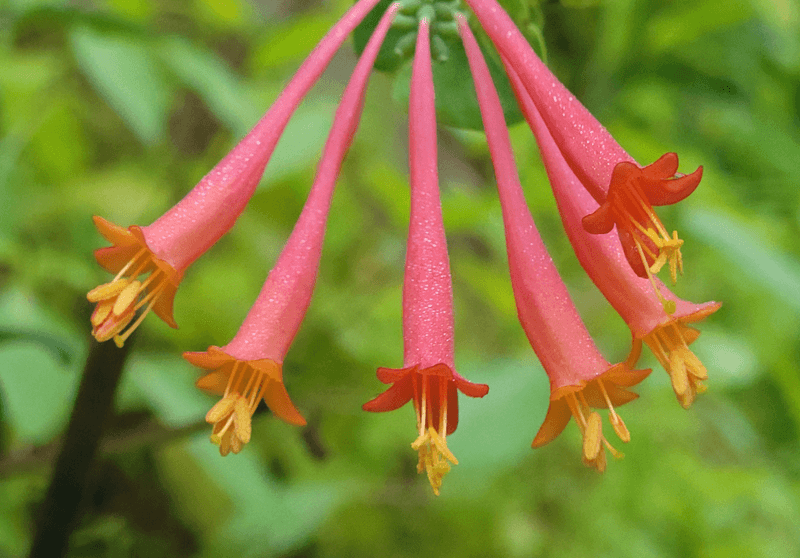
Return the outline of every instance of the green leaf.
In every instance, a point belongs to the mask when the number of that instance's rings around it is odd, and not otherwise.
[[[150,51],[143,42],[130,36],[107,35],[85,26],[77,26],[69,32],[74,55],[80,67],[98,91],[123,119],[144,144],[154,144],[164,139],[166,128],[166,118],[170,96],[170,90],[157,69]]]
[[[6,416],[17,437],[26,442],[42,444],[48,441],[58,434],[69,415],[72,399],[79,375],[69,373],[52,355],[37,345],[27,342],[17,342],[12,344],[0,346],[0,384]]]
[[[239,454],[221,457],[216,446],[210,443],[206,436],[196,436],[189,443],[190,451],[210,477],[216,480],[234,504],[234,511],[218,533],[220,547],[230,551],[231,547],[238,548],[249,555],[258,556],[270,555],[295,548],[305,543],[332,511],[334,506],[342,497],[344,493],[335,483],[316,483],[285,488],[277,483],[269,474],[264,463],[260,462],[251,447]],[[259,537],[252,539],[252,533],[259,533]]]
[[[57,358],[61,365],[68,365],[82,359],[85,349],[78,334],[58,317],[52,314],[39,304],[38,300],[25,290],[11,287],[7,289],[0,298],[0,347],[8,343],[15,345],[21,342],[38,344],[42,348],[50,351],[52,358]]]
[[[126,374],[128,380],[144,398],[160,420],[166,425],[177,428],[200,421],[214,401],[194,386],[194,382],[199,376],[198,371],[174,354],[133,359]]]
[[[197,93],[217,116],[239,137],[245,135],[258,119],[259,114],[236,75],[211,52],[196,46],[181,38],[173,37],[162,41],[159,51],[167,65],[186,85]]]
[[[501,474],[504,468],[516,466],[520,460],[531,453],[531,443],[545,416],[549,398],[548,381],[532,351],[528,360],[482,363],[474,362],[460,368],[460,372],[471,381],[488,383],[490,387],[489,393],[482,399],[472,399],[460,397],[461,414],[457,432],[447,438],[448,446],[459,460],[458,475],[451,475],[447,482],[463,476],[463,482],[470,483],[477,477],[485,477],[489,474]],[[479,483],[485,487],[490,483],[484,479]],[[491,376],[484,371],[491,370]]]
[[[45,333],[34,331],[20,331],[19,329],[0,326],[0,345],[10,342],[29,341],[38,344],[51,351],[52,355],[58,358],[63,365],[70,365],[74,359],[74,346],[63,339],[56,336]]]
[[[685,214],[685,219],[692,232],[718,249],[742,275],[752,281],[797,314],[800,314],[800,264],[761,241],[757,231],[738,218],[720,211],[690,210]]]

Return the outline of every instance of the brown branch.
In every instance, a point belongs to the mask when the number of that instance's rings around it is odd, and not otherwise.
[[[65,556],[70,536],[80,517],[82,497],[85,493],[90,471],[99,446],[103,428],[111,412],[115,394],[129,349],[130,342],[120,349],[112,343],[98,343],[93,340],[90,349],[62,447],[55,464],[50,485],[41,506],[29,558],[56,558]]]
[[[105,433],[100,443],[98,458],[103,457],[122,454],[145,446],[161,444],[208,429],[209,425],[203,420],[178,428],[170,428],[163,425],[155,419],[150,419],[136,425],[132,428],[117,428]],[[44,445],[27,447],[6,456],[0,462],[0,479],[11,477],[20,474],[52,466],[63,443],[63,438],[59,438]]]

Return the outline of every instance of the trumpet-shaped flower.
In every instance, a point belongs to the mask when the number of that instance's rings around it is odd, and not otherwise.
[[[631,370],[627,362],[612,366],[600,354],[580,318],[534,224],[522,191],[500,102],[484,59],[465,20],[460,17],[459,28],[470,65],[496,176],[506,235],[506,242],[512,286],[521,323],[528,338],[550,379],[551,389],[550,405],[544,422],[533,442],[534,447],[542,446],[559,435],[573,416],[583,436],[583,461],[602,472],[606,465],[604,445],[616,456],[620,455],[603,436],[601,416],[591,408],[608,408],[612,427],[623,442],[630,441],[630,434],[615,408],[636,398],[628,389],[644,379],[651,370]]]
[[[636,275],[626,263],[623,244],[614,237],[588,234],[581,225],[587,213],[597,214],[600,210],[572,171],[551,135],[542,117],[522,86],[513,70],[510,75],[523,112],[537,140],[567,235],[583,268],[615,309],[631,328],[634,344],[629,362],[636,362],[643,341],[648,345],[670,376],[675,393],[682,406],[688,408],[697,394],[705,391],[706,369],[688,346],[699,337],[699,332],[686,324],[702,320],[721,307],[719,302],[696,304],[680,299],[657,279],[649,276],[649,281]],[[654,298],[650,287],[657,293],[658,297]]]
[[[458,419],[457,390],[471,397],[483,397],[488,391],[488,386],[469,382],[454,371],[454,357],[452,283],[438,187],[436,126],[429,32],[430,22],[423,16],[419,23],[412,74],[409,108],[411,206],[403,294],[404,368],[395,370],[382,368],[378,370],[378,377],[382,382],[393,385],[385,392],[363,405],[364,410],[376,412],[393,410],[413,399],[416,412],[418,435],[411,448],[419,452],[418,472],[425,471],[435,494],[439,494],[443,477],[457,460],[447,447],[446,436],[455,431]]]
[[[301,214],[275,266],[270,273],[253,306],[233,340],[223,348],[211,346],[206,352],[185,353],[185,358],[193,364],[213,371],[197,380],[197,387],[223,396],[207,415],[205,420],[213,425],[211,440],[220,447],[220,454],[237,453],[249,441],[252,416],[262,397],[275,415],[293,425],[304,425],[305,421],[290,400],[283,383],[282,364],[309,306],[316,280],[327,219],[336,182],[342,163],[359,123],[368,77],[386,33],[399,6],[395,4],[385,13],[363,53],[344,92],[319,164],[317,175]]]
[[[676,176],[677,156],[669,153],[648,167],[640,167],[591,114],[559,81],[537,56],[508,15],[495,0],[464,0],[472,9],[504,59],[508,70],[515,72],[536,106],[564,158],[580,182],[602,207],[584,222],[586,230],[595,234],[607,234],[615,224],[629,263],[639,276],[644,277],[657,272],[668,262],[673,283],[682,267],[680,248],[683,242],[678,237],[676,231],[670,236],[651,206],[676,203],[690,194],[698,185],[703,172],[701,167],[688,176]]]
[[[690,194],[698,185],[702,176],[702,166],[690,175],[675,178],[678,166],[677,154],[668,153],[655,162],[643,168],[628,162],[621,162],[614,168],[607,197],[597,210],[581,219],[584,229],[591,234],[607,234],[615,225],[626,256],[636,274],[641,277],[651,277],[651,270],[657,271],[668,261],[673,284],[677,279],[677,271],[683,269],[680,251],[683,241],[679,239],[675,230],[671,238],[651,207],[654,205],[666,205],[678,202]]]
[[[149,228],[133,226],[126,230],[100,217],[95,217],[94,222],[99,231],[113,246],[95,250],[95,256],[99,264],[108,271],[118,274],[112,281],[92,289],[87,295],[89,301],[97,304],[90,320],[93,327],[92,334],[100,342],[114,338],[116,344],[121,347],[125,340],[138,326],[151,309],[171,327],[177,327],[173,317],[173,299],[185,268],[177,268],[169,263],[171,254],[162,252],[157,256],[147,243]],[[134,322],[135,312],[146,305],[138,317]],[[148,278],[140,281],[140,276],[149,274]],[[122,333],[123,329],[130,324],[128,330]]]
[[[205,417],[207,422],[213,425],[211,441],[219,446],[220,454],[224,456],[231,452],[238,453],[249,442],[251,433],[251,418],[262,398],[275,415],[289,424],[303,426],[306,421],[292,403],[283,382],[281,362],[271,358],[253,359],[249,360],[233,356],[236,352],[227,347],[220,348],[212,346],[205,352],[184,353],[184,357],[192,364],[210,371],[199,379],[195,385],[208,392],[222,395],[221,400],[212,407]]]
[[[91,318],[92,333],[99,342],[113,338],[120,347],[151,310],[172,327],[177,327],[172,314],[174,295],[186,269],[232,227],[254,192],[283,130],[302,99],[315,83],[347,36],[374,7],[378,0],[360,0],[340,20],[319,43],[269,110],[245,138],[177,204],[149,226],[122,228],[96,216],[95,223],[100,232],[113,246],[99,249],[94,253],[98,263],[107,270],[118,275],[113,280],[90,291],[86,297],[97,306]],[[135,313],[143,307],[139,317],[134,321]]]

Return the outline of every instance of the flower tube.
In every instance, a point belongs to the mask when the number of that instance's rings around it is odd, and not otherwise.
[[[608,408],[612,427],[623,442],[631,440],[628,430],[615,408],[636,398],[628,389],[644,379],[651,370],[631,370],[627,363],[611,365],[600,354],[584,325],[542,241],[529,211],[520,183],[500,102],[484,59],[465,19],[457,20],[471,70],[496,176],[504,223],[511,281],[520,321],[528,338],[550,379],[551,389],[550,403],[544,423],[534,439],[533,447],[539,447],[549,442],[561,433],[572,415],[583,436],[583,462],[601,472],[606,468],[604,445],[616,456],[620,455],[603,436],[601,416],[591,407]]]
[[[290,118],[303,98],[318,79],[344,40],[380,0],[359,0],[322,39],[269,110],[249,133],[177,204],[149,226],[122,228],[99,217],[93,218],[98,230],[113,245],[95,251],[96,260],[105,270],[118,274],[111,282],[98,286],[87,294],[88,301],[98,304],[91,317],[92,333],[99,342],[113,339],[120,347],[151,310],[172,327],[177,327],[173,317],[173,299],[186,269],[232,227],[254,192],[276,145]],[[143,307],[139,317],[134,321],[135,313]]]
[[[593,234],[605,234],[616,226],[627,260],[640,278],[656,273],[668,262],[672,281],[676,282],[678,270],[682,272],[681,247],[683,243],[674,231],[670,236],[652,207],[676,203],[692,193],[698,185],[702,176],[702,166],[689,175],[676,175],[678,166],[677,155],[669,153],[650,165],[641,168],[591,114],[559,81],[538,57],[508,15],[495,0],[464,0],[472,9],[510,68],[518,74],[521,82],[541,114],[553,138],[573,172],[601,206],[597,212],[586,217],[583,223],[587,231]]]
[[[377,375],[379,380],[392,386],[385,392],[363,405],[364,410],[378,412],[395,410],[413,398],[417,421],[418,435],[411,448],[419,452],[418,473],[425,470],[435,495],[439,494],[443,477],[458,461],[446,446],[446,435],[454,433],[458,420],[458,405],[457,390],[471,397],[483,397],[488,391],[488,385],[470,383],[455,371],[454,355],[452,283],[439,192],[437,162],[437,143],[428,18],[423,16],[420,20],[412,72],[409,108],[409,120],[411,207],[403,292],[404,367],[400,369],[378,368]]]
[[[270,273],[255,302],[234,338],[223,348],[213,346],[204,352],[185,353],[184,357],[192,364],[211,371],[199,379],[196,385],[203,390],[222,395],[222,399],[207,414],[206,421],[214,425],[210,439],[220,447],[220,454],[238,453],[250,439],[252,415],[262,398],[275,415],[292,425],[304,425],[305,421],[290,400],[283,383],[282,363],[306,313],[315,286],[330,203],[341,166],[359,123],[367,81],[381,45],[399,5],[395,2],[384,14],[363,53],[344,92],[319,164],[315,181],[299,218],[275,266]]]
[[[651,277],[651,284],[636,275],[626,263],[623,248],[617,238],[587,234],[581,224],[583,215],[597,210],[597,204],[586,191],[565,160],[536,107],[523,88],[516,73],[511,70],[509,75],[518,97],[522,111],[536,138],[552,187],[566,232],[580,263],[595,284],[631,329],[634,341],[631,360],[635,361],[644,340],[670,376],[676,396],[683,407],[688,409],[697,394],[705,391],[706,368],[688,347],[699,335],[699,331],[686,324],[700,321],[720,308],[721,303],[711,302],[696,304],[678,298],[663,283]],[[660,295],[657,300],[652,295],[651,286]]]

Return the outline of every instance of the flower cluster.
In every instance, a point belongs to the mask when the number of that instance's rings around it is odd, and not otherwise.
[[[151,310],[173,328],[172,303],[185,269],[232,227],[252,195],[291,115],[347,37],[374,10],[380,17],[343,93],[307,200],[292,232],[241,328],[227,345],[183,355],[191,363],[207,371],[196,386],[222,397],[205,416],[221,454],[238,453],[251,438],[251,417],[262,399],[274,414],[291,425],[306,424],[284,387],[282,365],[309,305],[315,285],[329,209],[339,171],[359,123],[368,78],[392,25],[399,29],[396,51],[414,53],[409,101],[409,167],[411,202],[402,302],[404,352],[402,368],[378,368],[378,379],[390,388],[362,406],[366,411],[393,411],[413,399],[418,435],[411,447],[419,453],[418,471],[425,472],[436,495],[444,476],[457,461],[445,442],[458,424],[458,393],[479,398],[487,395],[488,386],[470,382],[455,371],[452,283],[438,185],[436,115],[432,55],[446,59],[447,49],[439,34],[449,33],[460,41],[466,54],[494,168],[504,224],[511,283],[521,325],[551,381],[550,405],[532,446],[540,447],[558,436],[573,417],[583,438],[582,459],[600,472],[606,468],[606,451],[621,456],[604,435],[599,409],[608,409],[610,425],[622,443],[632,438],[617,408],[638,397],[631,389],[651,372],[635,368],[644,342],[669,374],[678,401],[686,408],[704,390],[708,372],[689,347],[700,333],[688,325],[716,312],[720,303],[695,304],[677,298],[655,275],[667,264],[673,283],[683,266],[677,231],[670,235],[652,207],[680,202],[699,185],[703,169],[679,175],[677,154],[668,153],[650,165],[639,166],[547,69],[496,0],[463,0],[498,51],[520,108],[537,141],[567,235],[584,270],[632,330],[633,346],[625,361],[613,365],[602,356],[585,327],[537,231],[520,184],[501,103],[482,52],[460,3],[434,0],[405,0],[376,8],[380,0],[359,0],[319,43],[266,114],[251,131],[184,199],[149,226],[124,229],[97,217],[94,223],[112,246],[96,250],[98,263],[117,277],[87,293],[90,301],[98,304],[91,318],[95,338],[121,345]]]

